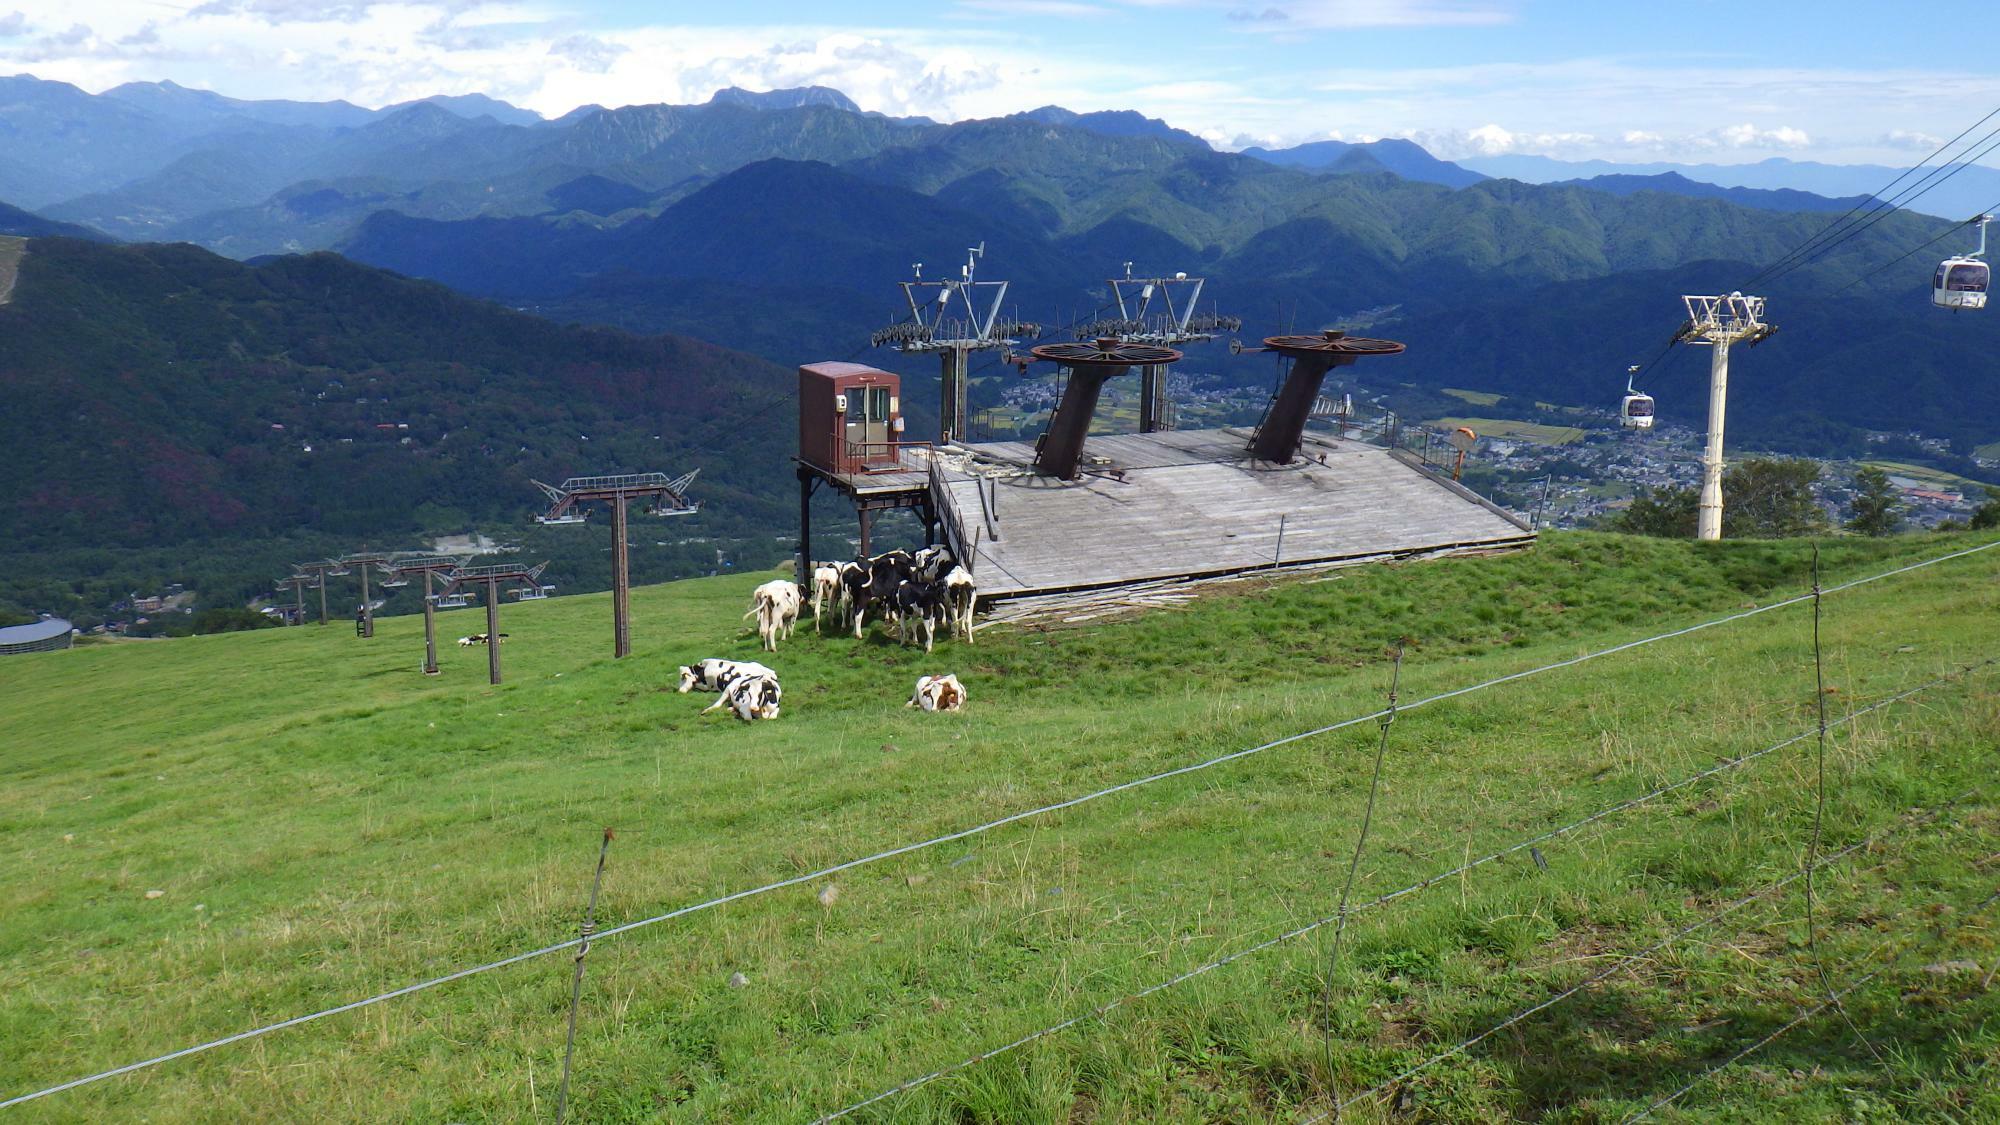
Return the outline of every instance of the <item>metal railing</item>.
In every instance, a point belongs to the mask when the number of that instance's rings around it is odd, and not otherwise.
[[[850,472],[861,474],[918,471],[924,471],[930,460],[928,455],[932,448],[932,443],[927,441],[896,441],[866,442],[844,441],[843,458]],[[922,450],[923,456],[913,456],[912,451]]]
[[[933,458],[927,465],[928,489],[932,508],[940,524],[946,543],[950,548],[954,559],[971,574],[976,566],[976,541],[967,535],[963,518],[939,462]],[[978,478],[974,478],[975,488],[981,484]]]

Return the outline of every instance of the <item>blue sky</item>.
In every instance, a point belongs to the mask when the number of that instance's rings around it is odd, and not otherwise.
[[[433,93],[484,92],[553,116],[579,105],[701,101],[722,84],[758,89],[816,83],[839,87],[868,109],[949,119],[996,115],[1054,102],[1080,110],[1134,108],[1205,136],[1221,147],[1407,135],[1450,158],[1524,152],[1576,158],[1742,162],[1774,157],[1907,164],[2000,102],[2000,72],[1952,14],[1861,3],[1586,3],[1579,0],[933,0],[929,3],[594,3],[524,0],[0,0],[0,69],[74,82],[93,91],[128,80],[168,79],[241,97],[343,98],[375,106]]]

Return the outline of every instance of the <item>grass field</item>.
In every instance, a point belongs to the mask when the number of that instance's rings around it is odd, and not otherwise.
[[[1503,419],[1451,417],[1425,423],[1431,427],[1447,430],[1462,426],[1471,428],[1478,436],[1502,439],[1519,439],[1551,445],[1566,445],[1582,439],[1586,431],[1578,427],[1562,426]]]
[[[1493,393],[1451,388],[1440,388],[1441,393],[1457,398],[1471,405],[1485,407],[1494,405],[1500,401],[1504,396],[1498,393]]]
[[[446,647],[442,678],[422,679],[419,619],[385,619],[366,643],[338,624],[0,659],[0,1098],[574,936],[603,826],[616,827],[599,919],[605,928],[1375,710],[1389,687],[1389,650],[1409,637],[1400,698],[1408,701],[1796,594],[1808,585],[1806,543],[1692,544],[1570,533],[1521,554],[1366,568],[1214,594],[1181,611],[1058,629],[994,629],[926,657],[880,638],[798,636],[767,660],[785,676],[785,716],[746,727],[671,691],[676,662],[756,654],[741,617],[753,574],[634,590],[634,656],[611,661],[607,598],[587,595],[503,608],[507,684],[486,685],[483,650]],[[607,939],[590,955],[571,1116],[590,1121],[805,1121],[1332,913],[1353,847],[1378,732],[1367,722],[958,841]],[[1378,1083],[1798,869],[1813,820],[1811,739],[1516,854],[1353,917],[1327,1008],[1319,984],[1329,933],[1317,930],[865,1109],[849,1120],[915,1122],[1292,1121]],[[1885,1067],[1826,1012],[1690,1093],[1664,1120],[2000,1120],[2000,1004],[1990,986],[2000,911],[1971,912],[1999,878],[2000,796],[1992,786],[1999,677],[1983,668],[1837,729],[1826,760],[1828,849],[1890,833],[1818,876],[1823,960],[1845,1000]],[[1405,712],[1394,725],[1357,903],[1812,728],[1811,607],[1795,606]],[[21,1120],[537,1120],[552,1114],[572,961],[558,954],[32,1102]],[[1347,1120],[1619,1120],[1781,1026],[1817,998],[1795,883],[1348,1111]],[[1994,655],[2000,549],[1827,596],[1827,695],[1834,716]],[[1970,536],[1825,542],[1828,583],[1977,544]],[[901,706],[917,673],[957,671],[972,696],[963,714],[924,716]],[[447,636],[484,629],[479,610],[440,615]]]
[[[1979,482],[1938,469],[1902,462],[1878,460],[1860,462],[1878,468],[1888,473],[1916,480],[1935,489],[1958,491],[1975,498],[1983,496],[1985,486]]]

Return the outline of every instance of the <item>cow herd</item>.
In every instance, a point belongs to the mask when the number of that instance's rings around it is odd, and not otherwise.
[[[812,591],[816,630],[824,614],[832,611],[859,640],[870,617],[894,624],[900,641],[907,646],[920,640],[928,654],[939,631],[970,642],[976,587],[968,571],[954,561],[948,549],[940,546],[913,552],[898,550],[838,564],[815,564],[812,570]]]
[[[921,644],[929,654],[939,633],[971,642],[976,588],[969,573],[941,546],[914,552],[899,550],[842,563],[817,563],[808,568],[810,605],[817,633],[829,615],[859,640],[869,619],[893,624],[901,645]],[[720,697],[703,712],[726,709],[745,722],[779,717],[782,692],[777,673],[761,663],[712,658],[679,667],[679,692],[714,691]],[[746,618],[754,621],[763,651],[776,652],[779,641],[791,638],[809,597],[792,579],[778,579],[756,586]],[[966,689],[954,674],[920,677],[907,705],[927,712],[960,710],[966,699]]]

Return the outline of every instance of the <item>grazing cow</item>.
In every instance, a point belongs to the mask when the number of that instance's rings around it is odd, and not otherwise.
[[[914,692],[906,706],[918,707],[927,712],[959,710],[967,700],[965,689],[954,673],[940,676],[925,675],[918,678]]]
[[[854,619],[853,626],[856,638],[860,638],[861,618],[865,612],[869,591],[872,585],[873,569],[871,561],[859,556],[856,560],[842,564],[840,568],[841,584],[841,600],[843,612]]]
[[[945,614],[947,605],[945,588],[942,583],[927,582],[913,578],[899,583],[893,598],[893,611],[897,620],[899,637],[904,645],[910,644],[914,636],[921,634],[926,654],[931,651],[936,630]]]
[[[843,583],[840,570],[833,565],[821,563],[814,566],[812,572],[812,607],[815,620],[815,633],[820,632],[821,619],[825,610],[831,608],[837,611]]]
[[[740,720],[750,722],[760,719],[775,719],[779,716],[782,692],[777,676],[771,673],[741,676],[732,681],[716,702],[704,709],[703,714],[726,707]]]
[[[759,585],[753,592],[753,607],[743,616],[756,619],[763,649],[775,652],[778,640],[790,638],[802,605],[799,587],[792,580],[778,579]]]
[[[947,620],[951,633],[971,644],[973,615],[976,598],[976,586],[969,572],[962,566],[954,565],[942,581],[946,592]]]
[[[745,676],[776,676],[773,671],[760,663],[708,657],[691,666],[680,666],[678,691],[684,694],[694,690],[725,692],[734,681]]]

